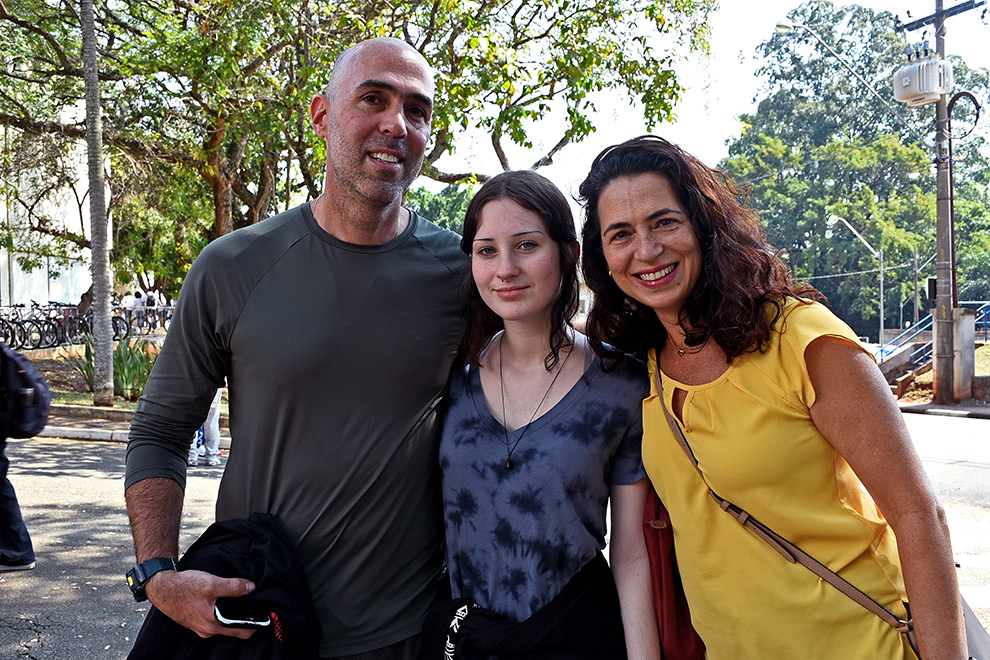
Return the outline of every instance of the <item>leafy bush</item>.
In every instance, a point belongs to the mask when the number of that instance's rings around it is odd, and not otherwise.
[[[114,395],[135,402],[142,394],[144,387],[158,354],[149,351],[146,342],[124,338],[118,342],[113,352],[113,369]],[[94,390],[94,367],[93,338],[87,334],[84,338],[84,355],[68,359],[69,363],[85,380],[90,390]]]

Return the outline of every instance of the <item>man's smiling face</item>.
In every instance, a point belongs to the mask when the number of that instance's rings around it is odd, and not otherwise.
[[[430,132],[434,89],[431,71],[423,58],[410,47],[386,42],[366,45],[337,65],[345,68],[333,78],[327,97],[328,109],[326,118],[328,163],[328,186],[336,186],[340,192],[355,192],[368,201],[386,206],[399,200],[420,172]]]

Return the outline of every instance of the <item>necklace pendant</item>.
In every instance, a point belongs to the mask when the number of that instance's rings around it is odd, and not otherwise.
[[[504,467],[507,471],[512,469],[512,464],[511,459],[507,458],[504,463]]]

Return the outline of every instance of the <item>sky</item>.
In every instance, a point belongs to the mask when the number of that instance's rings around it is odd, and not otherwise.
[[[687,89],[674,110],[678,118],[675,122],[656,126],[654,132],[676,143],[712,167],[727,155],[726,141],[740,134],[738,116],[754,109],[753,98],[760,91],[761,80],[754,75],[759,65],[755,53],[758,46],[773,35],[776,22],[801,4],[801,0],[763,0],[758,3],[745,0],[721,0],[721,6],[711,17],[711,53],[707,58],[695,57],[677,69],[682,82]],[[599,130],[581,143],[569,145],[559,152],[553,165],[540,168],[539,172],[553,181],[569,196],[574,194],[596,155],[608,146],[647,132],[641,112],[623,100],[618,103],[597,102],[599,111],[593,118]],[[979,17],[985,6],[946,19],[946,52],[963,58],[970,67],[990,68],[990,10],[984,23]],[[461,171],[465,164],[472,170],[495,174],[500,170],[488,140],[479,137],[475,144],[462,146],[455,157],[446,157],[437,163],[440,170]],[[880,11],[890,11],[906,22],[931,15],[935,10],[935,0],[861,0],[858,4]],[[511,165],[516,168],[528,167],[540,157],[541,151],[508,150]],[[893,100],[892,86],[876,84],[877,89],[903,115],[909,112],[934,112],[930,107],[914,110]],[[955,6],[963,0],[944,0],[945,10]],[[910,34],[911,43],[923,40],[919,30]],[[985,108],[980,123],[990,121],[990,108]],[[928,37],[934,48],[933,30],[929,28]],[[557,141],[555,135],[544,150]],[[796,29],[792,34],[797,38],[801,31]],[[813,41],[809,34],[804,39]]]

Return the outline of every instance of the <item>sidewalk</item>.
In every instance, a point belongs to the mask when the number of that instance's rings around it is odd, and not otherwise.
[[[985,419],[990,419],[990,404],[968,402],[952,404],[921,404],[898,401],[901,411],[905,413],[912,413],[936,415]]]
[[[119,409],[72,405],[53,404],[47,427],[37,437],[61,438],[126,444],[132,411]],[[221,418],[221,436],[220,445],[221,449],[230,449],[230,437],[225,418]]]
[[[84,406],[53,404],[47,428],[37,437],[62,438],[119,443],[126,443],[132,412],[128,410],[112,409]],[[946,405],[899,402],[902,412],[907,413],[990,419],[990,405],[969,403]],[[229,449],[230,444],[229,430],[226,426],[226,419],[221,419],[221,449]]]

